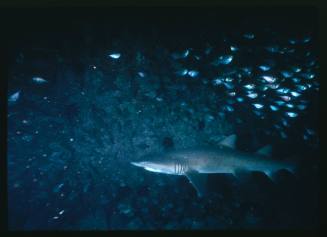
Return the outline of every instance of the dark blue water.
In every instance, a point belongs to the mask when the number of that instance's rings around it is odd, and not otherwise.
[[[316,13],[313,9],[280,8],[205,8],[147,9],[135,8],[131,9],[47,10],[16,11],[17,18],[9,29],[8,126],[8,200],[9,228],[13,230],[83,230],[224,229],[312,229],[318,227],[319,161],[318,100],[320,87]],[[277,160],[290,160],[298,165],[296,175],[280,170],[273,181],[258,171],[241,178],[223,174],[209,174],[207,185],[208,194],[200,199],[185,177],[149,172],[131,165],[130,161],[140,161],[142,156],[155,152],[163,153],[169,150],[199,146],[216,146],[223,137],[232,134],[238,135],[236,148],[242,151],[253,152],[268,144],[273,146],[273,158]]]

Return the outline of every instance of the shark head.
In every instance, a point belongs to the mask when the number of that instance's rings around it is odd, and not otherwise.
[[[148,171],[159,173],[175,175],[183,175],[186,167],[181,164],[173,161],[165,160],[166,161],[160,160],[143,160],[145,161],[135,162],[131,162],[132,165],[139,167],[141,167]]]

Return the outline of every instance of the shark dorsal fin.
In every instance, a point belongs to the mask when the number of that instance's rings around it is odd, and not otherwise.
[[[206,190],[207,175],[204,174],[200,174],[196,171],[194,170],[190,170],[185,173],[185,174],[188,179],[195,189],[197,193],[198,197],[202,197],[205,194]]]
[[[221,145],[235,149],[236,139],[237,138],[236,134],[233,134],[225,138],[221,141],[220,141],[219,145]]]
[[[271,156],[272,152],[272,147],[271,145],[267,145],[259,149],[256,153],[262,155],[267,156]]]

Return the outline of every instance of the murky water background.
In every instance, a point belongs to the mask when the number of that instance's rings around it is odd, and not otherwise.
[[[266,228],[270,229],[315,228],[318,224],[318,167],[319,136],[318,125],[319,67],[315,13],[312,9],[251,9],[247,8],[195,9],[136,9],[61,11],[34,10],[14,12],[19,16],[10,28],[8,95],[8,196],[9,228],[16,230],[30,230],[205,229]],[[241,179],[219,174],[209,176],[207,197],[200,199],[184,177],[153,173],[133,167],[130,163],[149,153],[202,145],[216,146],[223,137],[233,133],[238,134],[237,149],[252,152],[267,144],[273,144],[276,159],[291,158],[299,163],[298,177],[281,171],[275,184],[260,172]]]

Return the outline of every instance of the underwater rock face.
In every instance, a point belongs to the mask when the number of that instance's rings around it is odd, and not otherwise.
[[[71,35],[54,31],[54,35],[38,32],[25,36],[30,40],[14,44],[12,52],[14,60],[10,65],[8,85],[8,153],[7,157],[8,183],[9,226],[13,230],[143,230],[210,229],[315,228],[318,222],[318,172],[314,162],[318,158],[319,136],[317,126],[320,83],[316,44],[317,38],[310,25],[298,30],[292,23],[268,24],[262,19],[246,23],[241,20],[227,28],[228,20],[224,20],[225,27],[215,21],[210,23],[203,13],[202,24],[181,27],[173,22],[165,27],[151,27],[151,20],[140,23],[126,22],[115,27],[113,21],[100,22],[96,20],[79,19]],[[239,134],[236,149],[251,153],[268,144],[274,145],[276,159],[295,155],[295,162],[304,159],[309,165],[300,165],[300,178],[296,181],[290,174],[280,174],[281,178],[275,185],[267,177],[253,174],[236,177],[220,174],[209,174],[207,182],[208,196],[200,198],[185,177],[153,173],[138,169],[129,164],[153,153],[161,154],[174,150],[193,147],[217,147],[224,137],[234,133]]]

